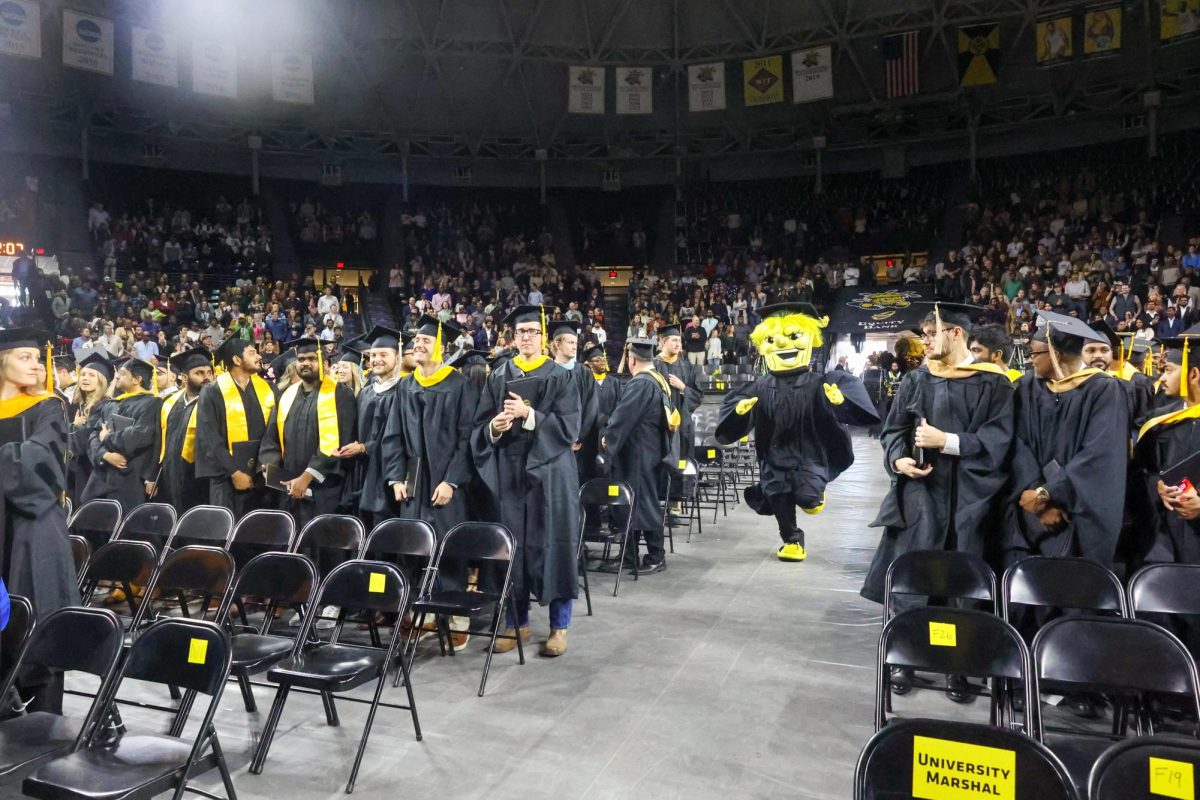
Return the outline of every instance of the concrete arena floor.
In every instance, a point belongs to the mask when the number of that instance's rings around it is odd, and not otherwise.
[[[496,656],[485,698],[475,697],[484,655],[477,640],[453,659],[437,657],[435,643],[422,644],[413,680],[425,741],[415,742],[408,712],[380,709],[355,791],[355,797],[533,798],[761,798],[848,799],[856,756],[872,733],[874,665],[880,610],[857,595],[879,532],[868,528],[887,485],[876,442],[855,431],[856,464],[829,489],[825,513],[800,520],[808,532],[809,558],[803,565],[783,564],[772,555],[778,541],[773,520],[739,507],[687,545],[680,534],[667,572],[622,584],[621,597],[611,598],[611,577],[593,573],[595,617],[587,617],[579,601],[566,656],[553,661],[533,655],[520,667],[515,653]],[[249,775],[247,768],[273,695],[272,689],[256,689],[260,712],[247,715],[235,685],[227,686],[216,721],[240,797],[305,799],[341,797],[364,721],[366,706],[340,702],[341,728],[329,728],[315,696],[291,695],[263,775]],[[123,710],[131,731],[161,731],[166,717],[153,711]],[[158,687],[131,687],[122,696],[165,699]],[[216,771],[196,780],[196,785],[223,794]],[[535,635],[544,640],[547,624],[544,610],[534,616]],[[931,711],[957,717],[940,697]],[[5,784],[4,795],[19,796],[19,782]],[[80,698],[68,697],[68,712],[84,707]],[[384,700],[404,697],[389,685]]]

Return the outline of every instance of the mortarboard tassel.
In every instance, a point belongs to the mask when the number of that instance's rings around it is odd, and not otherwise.
[[[442,322],[439,320],[437,324],[437,331],[434,344],[433,351],[431,355],[431,361],[436,364],[442,363],[443,341]]]
[[[1190,339],[1184,336],[1184,343],[1181,360],[1181,371],[1179,393],[1180,397],[1186,399],[1188,395],[1189,372],[1188,357]]]
[[[53,393],[55,386],[55,371],[53,361],[53,343],[48,340],[46,348],[46,384],[45,388],[47,393]]]
[[[1062,371],[1056,350],[1053,345],[1052,340],[1052,324],[1047,320],[1046,327],[1046,341],[1052,364],[1056,376],[1056,380],[1062,380],[1065,376]]]
[[[544,304],[541,305],[539,305],[541,318],[542,338],[542,350],[543,354],[548,354],[547,335],[547,328]]]

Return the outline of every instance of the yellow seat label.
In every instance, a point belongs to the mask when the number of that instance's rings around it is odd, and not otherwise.
[[[1015,776],[1015,751],[927,737],[915,736],[913,742],[912,796],[924,800],[1015,800],[1016,781]]]
[[[937,646],[956,647],[956,625],[952,623],[931,622],[929,624],[929,641],[931,645]]]
[[[371,572],[369,578],[368,593],[384,593],[386,586],[386,577],[385,573],[375,572]]]
[[[608,497],[619,497],[619,485],[608,485]]]
[[[682,459],[679,461],[678,468],[680,470],[686,470],[687,466],[687,461]]]
[[[707,458],[711,459],[715,459],[717,456],[717,451],[714,449],[707,449]]]
[[[1182,800],[1195,800],[1193,763],[1149,757],[1149,790],[1151,794]]]
[[[209,642],[205,639],[195,638],[191,638],[189,644],[188,663],[202,665],[206,663],[208,646]]]

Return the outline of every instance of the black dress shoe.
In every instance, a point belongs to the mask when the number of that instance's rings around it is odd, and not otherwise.
[[[616,561],[606,561],[596,568],[596,571],[604,573],[615,574],[624,570],[630,570],[633,568],[628,564],[620,564]]]
[[[914,687],[915,681],[915,674],[912,669],[904,668],[892,668],[890,680],[892,694],[903,696],[909,694]]]
[[[647,575],[666,571],[667,567],[664,558],[664,560],[656,562],[652,562],[644,560],[640,566],[638,572],[639,575]]]
[[[1086,719],[1095,719],[1099,717],[1100,713],[1098,707],[1088,695],[1070,695],[1065,698],[1063,703],[1072,713],[1081,718]]]
[[[952,701],[960,704],[969,702],[971,699],[968,683],[964,676],[950,675],[946,679],[946,693],[948,698]]]

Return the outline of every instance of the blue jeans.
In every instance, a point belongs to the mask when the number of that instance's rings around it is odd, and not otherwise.
[[[551,629],[568,629],[571,621],[573,601],[571,598],[551,600],[549,604],[549,620]],[[506,610],[506,623],[512,628],[527,627],[529,623],[530,597],[520,598],[513,597]]]

